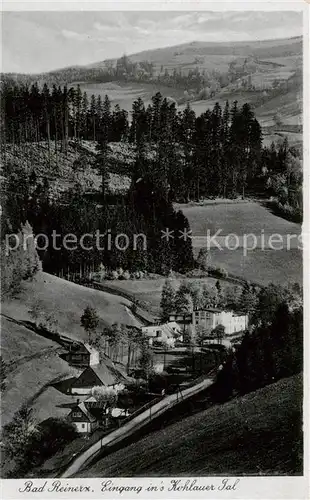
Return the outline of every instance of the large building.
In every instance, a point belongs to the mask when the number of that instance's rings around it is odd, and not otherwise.
[[[235,333],[245,331],[248,327],[248,315],[239,315],[231,311],[224,311],[217,309],[211,309],[197,310],[193,311],[192,316],[192,323],[195,329],[198,327],[201,327],[211,332],[216,326],[221,325],[225,328],[225,335],[231,335]]]
[[[236,333],[245,331],[248,327],[248,315],[240,315],[230,311],[225,311],[214,308],[209,308],[207,309],[199,309],[195,310],[191,313],[180,313],[172,312],[169,316],[169,321],[174,321],[180,325],[184,340],[193,337],[197,328],[200,327],[211,333],[211,332],[216,326],[221,325],[225,328],[225,335],[231,335]]]

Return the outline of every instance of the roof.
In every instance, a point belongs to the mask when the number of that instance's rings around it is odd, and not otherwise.
[[[96,420],[96,419],[87,409],[84,403],[85,402],[83,402],[79,404],[78,407],[87,417],[90,422],[95,422]]]
[[[110,370],[104,363],[100,363],[100,364],[90,367],[102,382],[105,385],[113,385],[119,382],[119,377]]]
[[[180,325],[175,321],[173,321],[165,323],[165,326],[167,326],[172,329],[175,328],[180,329]]]
[[[96,403],[97,401],[96,397],[95,399],[94,396],[91,396],[84,400],[84,403]]]
[[[73,380],[71,384],[71,388],[83,388],[98,385],[102,384],[107,386],[114,385],[118,383],[120,378],[117,373],[114,375],[113,371],[109,368],[103,363],[93,366],[89,366],[83,370],[83,372],[77,378]]]
[[[95,353],[97,354],[99,352],[98,349],[97,349],[93,346],[89,345],[91,344],[86,343],[85,346],[85,347],[90,354]]]
[[[169,316],[174,315],[174,316],[177,315],[177,316],[180,315],[184,316],[185,315],[192,315],[192,313],[190,312],[183,312],[171,311],[170,313],[169,311]]]
[[[210,307],[211,308],[203,308],[195,309],[194,312],[212,312],[217,313],[226,312],[218,308],[214,308]]]
[[[83,343],[78,341],[74,341],[74,342],[70,344],[68,348],[69,352],[79,353],[83,353],[87,354],[89,352],[87,347]]]

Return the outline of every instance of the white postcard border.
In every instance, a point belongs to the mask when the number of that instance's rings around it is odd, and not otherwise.
[[[309,0],[297,0],[293,2],[289,0],[276,1],[270,0],[249,0],[245,2],[230,2],[218,0],[214,2],[200,1],[181,1],[167,0],[162,2],[146,1],[142,2],[122,1],[104,1],[78,2],[74,0],[59,2],[44,0],[35,2],[10,0],[1,2],[1,11],[134,11],[150,11],[154,10],[169,11],[245,11],[266,11],[297,10],[303,12],[303,36],[304,40],[303,53],[303,73],[304,77],[303,94],[303,133],[304,181],[303,263],[304,313],[304,476],[256,476],[234,477],[230,476],[204,477],[162,477],[132,478],[60,479],[9,479],[1,480],[1,496],[4,500],[31,499],[67,499],[71,498],[82,499],[115,499],[119,498],[166,499],[174,498],[183,499],[208,498],[213,500],[218,498],[241,499],[257,499],[302,500],[308,498],[310,489],[309,476],[310,465],[309,426],[309,388],[310,384],[309,373],[310,343],[309,339],[310,315],[309,299],[310,295],[310,194],[309,190],[310,180],[309,144],[310,130],[309,119],[310,115],[309,64],[310,57],[309,36]],[[113,485],[122,488],[135,488],[131,491],[102,491],[103,484],[111,480]],[[224,479],[232,489],[221,489]],[[32,488],[38,491],[27,491],[28,481],[32,481]],[[60,491],[61,488],[76,488],[76,492],[70,491]],[[194,482],[194,486],[206,488],[198,491],[189,486]],[[86,485],[90,491],[77,491],[81,487],[85,489]],[[173,481],[180,481],[175,489]]]

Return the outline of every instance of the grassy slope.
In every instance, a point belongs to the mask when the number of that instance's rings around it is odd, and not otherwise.
[[[136,54],[130,55],[130,59],[135,62],[146,60],[155,64],[155,70],[159,70],[161,65],[170,69],[186,69],[198,67],[202,69],[210,70],[215,69],[227,71],[229,63],[235,59],[254,55],[260,60],[270,60],[277,63],[279,58],[284,68],[291,67],[295,60],[302,53],[302,37],[285,39],[256,41],[222,43],[195,41],[176,46],[168,47],[140,52]],[[277,72],[282,68],[277,67]],[[199,60],[195,60],[198,56]]]
[[[216,204],[195,205],[191,204],[176,206],[184,212],[188,219],[194,236],[206,236],[209,228],[211,236],[221,229],[220,236],[225,236],[231,233],[241,236],[252,233],[259,237],[264,231],[266,243],[271,234],[279,234],[284,236],[288,234],[299,235],[301,231],[301,226],[274,215],[261,205],[255,202],[241,203],[227,203],[221,202]],[[211,248],[212,265],[224,267],[229,272],[266,285],[270,281],[278,282],[284,284],[290,281],[302,281],[302,253],[297,248],[297,238],[291,240],[291,250],[263,250],[259,248],[253,251],[249,251],[247,255],[243,257],[243,249],[232,250],[226,249],[222,250]],[[194,250],[197,254],[199,246]]]
[[[2,355],[7,367],[6,390],[2,393],[1,416],[1,425],[7,424],[23,403],[31,404],[41,392],[45,385],[51,383],[52,381],[76,375],[77,371],[71,367],[58,356],[59,345],[38,335],[17,322],[8,319],[2,316],[1,319],[1,345]]]
[[[137,326],[138,322],[127,312],[126,307],[130,302],[117,296],[83,287],[39,271],[33,281],[24,284],[24,288],[19,297],[3,303],[2,308],[1,326],[2,334],[1,343],[3,359],[8,366],[7,387],[2,398],[2,425],[8,422],[23,403],[27,402],[35,405],[35,413],[39,419],[47,418],[49,412],[45,410],[50,408],[53,415],[57,415],[58,411],[54,406],[59,403],[59,395],[56,391],[52,391],[52,401],[46,396],[45,391],[41,393],[43,387],[56,380],[76,375],[78,371],[72,368],[58,356],[59,345],[38,335],[20,322],[25,321],[31,321],[28,311],[34,300],[39,299],[44,305],[45,312],[53,313],[58,321],[58,328],[60,332],[78,339],[85,339],[85,333],[80,324],[80,318],[84,308],[88,305],[95,307],[100,317],[102,327],[106,324],[121,322]],[[38,397],[40,402],[35,403]]]
[[[252,82],[257,88],[275,80],[285,80],[292,76],[297,69],[302,67],[302,38],[298,38],[255,42],[221,43],[195,42],[165,48],[145,51],[129,56],[135,62],[146,60],[154,63],[155,73],[159,72],[162,65],[170,72],[174,70],[186,72],[197,67],[201,70],[227,72],[231,62],[235,60],[241,65],[247,56],[256,58],[256,70],[252,75]],[[118,103],[127,110],[131,110],[133,100],[140,96],[148,104],[152,95],[157,91],[161,91],[164,96],[170,96],[178,99],[183,95],[183,91],[159,84],[117,83],[113,82],[104,84],[83,84],[83,89],[90,93],[108,94],[113,104]],[[301,114],[302,104],[301,89],[299,84],[299,92],[295,91],[284,92],[283,95],[270,99],[256,110],[256,114],[262,126],[275,126],[273,118],[276,113],[280,113],[284,124],[296,125],[302,122]],[[245,102],[254,103],[262,91],[248,92],[236,88],[236,82],[225,87],[213,99],[191,102],[192,107],[198,115],[214,106],[215,102],[219,102],[223,107],[227,99],[231,102],[237,100],[241,106]],[[290,142],[294,145],[299,144],[301,140],[301,134],[290,136]],[[270,142],[269,137],[265,137],[266,144]],[[105,63],[98,63],[93,66],[101,66]],[[185,105],[179,107],[183,109]]]
[[[138,326],[138,322],[128,313],[126,307],[131,304],[125,299],[103,292],[81,286],[48,274],[43,272],[39,272],[33,281],[25,284],[24,289],[18,298],[3,304],[3,312],[9,316],[16,319],[30,319],[28,311],[35,300],[39,299],[42,303],[46,311],[54,314],[58,322],[58,328],[61,333],[66,334],[74,338],[86,340],[85,333],[80,324],[80,318],[86,306],[89,305],[95,308],[100,318],[100,324],[99,328],[107,324],[112,324],[115,322]]]
[[[162,289],[166,278],[162,277],[163,278],[120,281],[105,281],[104,284],[117,290],[119,289],[128,293],[133,294],[135,298],[147,304],[147,307],[151,309],[155,314],[159,314]],[[186,278],[187,283],[192,281],[197,282],[198,280],[201,284],[205,284],[210,287],[215,285],[217,279],[209,277],[207,278]],[[171,279],[172,286],[177,290],[181,283],[182,279]],[[232,285],[222,280],[222,287],[230,287]]]
[[[81,83],[80,85],[82,92],[86,91],[89,97],[93,94],[100,95],[103,99],[105,95],[108,95],[113,106],[117,104],[122,108],[130,112],[132,109],[132,102],[140,97],[143,99],[145,106],[151,103],[151,98],[159,91],[166,97],[170,96],[175,99],[181,98],[184,94],[183,90],[165,86],[165,85],[153,83],[141,83],[131,82],[127,83],[121,82],[110,82],[106,83]]]
[[[300,464],[301,454],[301,411],[302,391],[301,376],[296,376],[279,382],[220,406],[216,406],[180,421],[152,434],[137,442],[102,459],[84,471],[79,472],[79,477],[123,477],[152,475],[157,476],[176,476],[230,474],[234,475],[255,474],[274,474],[281,475],[302,473]]]

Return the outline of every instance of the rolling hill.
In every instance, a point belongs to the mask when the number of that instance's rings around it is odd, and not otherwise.
[[[24,402],[37,408],[36,402],[38,398],[46,398],[45,393],[48,389],[49,384],[76,375],[78,372],[59,357],[59,352],[63,349],[55,342],[38,335],[31,327],[32,318],[29,314],[29,310],[36,297],[40,302],[42,309],[48,314],[52,314],[57,320],[58,331],[74,339],[87,340],[83,329],[80,325],[80,318],[84,308],[88,305],[95,307],[100,318],[100,327],[117,322],[139,327],[139,323],[126,307],[130,302],[118,296],[84,287],[42,272],[35,274],[34,280],[23,283],[23,290],[17,298],[4,301],[1,306],[1,344],[2,356],[7,368],[6,389],[2,395],[1,416],[1,425],[6,425]],[[55,412],[54,407],[59,398],[58,391],[52,391],[53,400],[48,402]],[[38,412],[42,419],[43,412]]]
[[[70,84],[74,86],[80,84],[81,90],[89,95],[109,95],[113,105],[118,104],[126,110],[131,110],[133,101],[140,96],[148,106],[152,97],[158,90],[166,97],[170,97],[184,102],[184,88],[177,85],[166,84],[157,78],[166,69],[170,75],[181,71],[186,76],[191,69],[210,74],[226,75],[233,72],[242,76],[235,76],[231,82],[226,81],[211,99],[199,101],[197,94],[191,102],[193,109],[200,114],[218,102],[222,105],[227,99],[231,102],[237,99],[239,103],[248,102],[256,109],[257,117],[263,127],[284,125],[296,127],[302,125],[302,65],[303,57],[302,36],[293,38],[242,42],[193,42],[175,46],[140,52],[129,56],[129,60],[134,63],[141,63],[145,62],[153,64],[153,77],[139,79],[127,77],[121,81],[117,78],[111,76],[112,81],[107,81],[106,74],[107,68],[116,66],[116,59],[106,60],[84,66],[76,66],[34,75],[11,74],[7,75],[19,81],[30,83],[37,81],[41,84],[46,81],[51,84]],[[290,142],[300,146],[301,134],[290,138]],[[273,91],[273,84],[276,80],[282,87],[280,91]],[[279,114],[277,124],[273,117]],[[291,129],[290,132],[298,133],[300,130]],[[252,84],[255,90],[248,91]]]
[[[129,55],[130,59],[134,62],[147,61],[155,65],[155,71],[159,71],[161,66],[167,67],[169,71],[180,68],[184,71],[197,66],[201,69],[210,70],[216,69],[220,71],[227,71],[229,63],[237,59],[252,56],[260,60],[267,60],[270,64],[278,69],[286,67],[291,67],[303,61],[298,60],[302,57],[302,37],[294,37],[295,38],[240,42],[212,42],[194,41],[180,45],[150,50],[144,51]],[[89,68],[103,68],[107,65],[107,60],[86,66]],[[114,64],[117,60],[109,60]]]
[[[53,314],[57,320],[59,332],[75,339],[82,340],[87,340],[85,333],[80,324],[80,319],[83,311],[88,305],[96,309],[100,320],[99,328],[103,328],[106,325],[111,325],[116,322],[128,324],[128,325],[139,326],[139,322],[128,312],[129,301],[121,297],[82,286],[43,272],[38,272],[32,281],[26,282],[23,290],[18,298],[3,303],[2,308],[2,313],[15,320],[30,320],[29,311],[36,298],[39,300],[42,308],[46,313]]]
[[[231,475],[236,476],[252,474],[257,475],[302,475],[302,435],[301,431],[302,409],[302,376],[293,376],[222,405],[217,405],[179,421],[147,436],[139,441],[109,455],[78,473],[78,477],[128,477],[151,476],[200,476]]]

